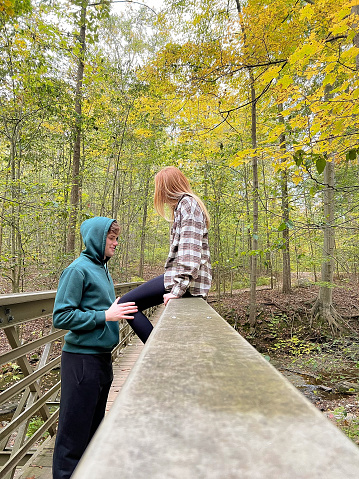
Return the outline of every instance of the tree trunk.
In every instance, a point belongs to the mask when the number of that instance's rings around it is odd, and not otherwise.
[[[142,219],[141,233],[140,246],[140,250],[139,273],[139,278],[143,278],[144,264],[145,242],[146,238],[147,210],[148,208],[148,202],[149,184],[150,180],[149,169],[148,165],[146,173],[146,180],[144,194],[144,203]]]
[[[118,147],[118,151],[116,159],[115,167],[115,171],[113,176],[112,197],[112,207],[113,217],[116,218],[119,204],[120,191],[119,176],[120,165],[120,161],[122,157],[122,152],[124,144],[125,136],[127,130],[127,126],[129,115],[132,107],[132,103],[127,109],[126,116],[122,130],[121,135],[120,143]]]
[[[249,186],[249,181],[248,177],[249,175],[247,171],[247,165],[244,165],[244,172],[245,190],[245,194],[246,216],[246,225],[247,223],[246,229],[243,235],[243,237],[245,236],[246,245],[243,249],[248,251],[249,254],[252,245],[251,240],[251,230],[250,225],[249,227],[251,220],[250,213],[250,209]],[[248,271],[250,272],[251,260],[249,255],[248,258],[248,262],[246,266]]]
[[[15,293],[19,292],[21,261],[20,246],[21,242],[19,221],[20,215],[19,191],[20,169],[20,154],[17,150],[16,145],[18,141],[18,134],[17,127],[15,127],[10,143],[11,180],[11,245],[10,247],[11,251],[10,274],[12,286],[12,292]]]
[[[255,154],[252,159],[253,189],[253,217],[252,240],[252,244],[250,284],[250,304],[249,321],[251,328],[254,328],[256,321],[256,292],[257,270],[257,254],[252,252],[258,250],[258,182],[258,160]],[[254,83],[254,79],[250,73],[251,81],[251,135],[252,147],[254,150],[257,146],[256,117],[256,101]]]
[[[82,88],[83,84],[84,68],[85,43],[86,35],[86,13],[89,0],[85,0],[82,4],[81,10],[80,23],[79,46],[79,54],[77,71],[75,97],[75,123],[73,133],[74,141],[72,163],[71,185],[70,206],[70,212],[68,228],[66,251],[73,256],[75,249],[76,230],[80,195],[80,166],[81,148],[82,126],[82,99],[83,95]]]
[[[282,232],[283,244],[282,252],[283,270],[282,293],[289,293],[291,290],[291,274],[289,232],[288,223],[289,225],[289,208],[288,185],[288,175],[287,168],[283,168],[281,171],[281,192],[282,214],[282,221],[286,226]],[[282,133],[279,140],[281,149],[286,150],[286,141],[285,134]],[[279,122],[284,124],[284,119],[282,114],[283,108],[283,104],[278,104],[279,116]],[[284,162],[285,158],[281,161]]]
[[[219,225],[220,223],[219,219],[220,215],[219,207],[220,201],[219,195],[218,194],[214,185],[215,203],[215,207],[214,209],[215,213],[213,219],[214,248],[215,268],[215,277],[216,289],[218,300],[220,300],[221,296],[221,272],[222,274],[221,262],[220,227]]]
[[[359,32],[357,32],[354,37],[353,44],[357,47],[359,48]],[[352,6],[351,13],[354,13],[355,15],[359,15],[359,5]],[[356,70],[359,70],[359,55],[357,55],[356,58]],[[357,28],[357,22],[355,25],[355,28]]]
[[[259,199],[258,188],[258,160],[255,154],[252,159],[253,199],[253,214],[251,251],[252,250],[250,265],[250,303],[249,322],[252,329],[254,328],[256,321],[256,292],[257,270],[257,254],[253,254],[253,251],[258,251],[258,203]],[[251,101],[251,140],[253,149],[257,148],[257,119],[256,102],[257,102],[255,94],[254,78],[252,70],[249,70]],[[247,43],[245,26],[243,22],[240,1],[236,0],[237,11],[240,18],[240,22],[243,35],[244,46],[246,49]]]
[[[333,332],[337,332],[340,328],[339,323],[340,317],[334,308],[332,302],[334,262],[333,255],[335,243],[334,222],[334,157],[326,165],[324,172],[324,182],[326,186],[323,192],[324,208],[324,224],[322,229],[324,234],[323,243],[323,251],[321,273],[321,278],[322,284],[320,288],[318,297],[312,309],[312,320],[317,320],[322,319],[328,322]]]
[[[318,297],[311,311],[312,317],[312,321],[323,320],[327,322],[334,333],[341,329],[339,323],[341,318],[334,308],[332,300],[333,284],[334,262],[333,256],[335,244],[334,215],[335,210],[334,203],[335,170],[334,155],[331,155],[330,161],[327,161],[324,171],[324,181],[325,187],[323,191],[323,200],[324,224],[322,228],[323,232],[323,247],[321,273],[321,278],[322,284],[320,288]],[[331,85],[327,85],[325,91],[326,98],[330,98]]]
[[[266,270],[270,277],[270,281],[271,289],[275,288],[274,287],[273,278],[273,271],[271,255],[270,240],[270,233],[268,215],[268,196],[266,184],[265,167],[263,161],[262,165],[263,187],[265,202],[265,212],[266,234],[266,244],[267,248],[266,255]]]
[[[4,227],[4,222],[6,206],[6,202],[8,201],[7,194],[8,196],[9,173],[6,170],[5,177],[5,183],[3,193],[1,209],[0,217],[2,220],[0,223],[0,258],[2,255],[3,247]]]
[[[310,248],[310,252],[311,256],[313,259],[313,268],[314,280],[316,283],[318,279],[317,276],[317,271],[315,261],[315,251],[313,247],[312,235],[309,223],[312,223],[312,212],[310,198],[309,199],[305,190],[304,190],[305,212],[306,220],[308,227],[308,240]],[[308,216],[308,211],[309,209],[310,219]]]

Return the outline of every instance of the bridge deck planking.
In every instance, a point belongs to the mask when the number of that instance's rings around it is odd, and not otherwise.
[[[137,336],[133,336],[130,343],[124,348],[116,359],[113,364],[114,378],[111,387],[106,407],[106,414],[108,413],[125,382],[131,370],[138,358],[144,346]],[[35,452],[31,460],[23,467],[15,473],[14,479],[52,479],[52,462],[53,450],[55,442],[55,436],[48,439],[40,449]],[[155,325],[165,307],[161,306],[151,315],[151,322]]]
[[[211,308],[203,300],[187,298],[180,301],[171,301],[163,314],[116,400],[75,472],[73,479],[193,479],[308,479],[314,477],[326,479],[359,478],[359,448],[331,423],[273,367]]]

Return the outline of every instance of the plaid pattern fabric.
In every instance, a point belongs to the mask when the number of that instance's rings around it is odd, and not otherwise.
[[[164,284],[166,290],[170,290],[172,294],[181,297],[187,290],[194,296],[206,296],[210,288],[212,278],[210,256],[208,240],[208,231],[206,225],[205,217],[197,201],[191,196],[185,195],[179,201],[174,213],[174,220],[171,231],[170,248],[169,254],[165,265]]]

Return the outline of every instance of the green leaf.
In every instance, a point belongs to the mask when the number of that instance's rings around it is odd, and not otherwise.
[[[346,157],[347,161],[354,161],[356,158],[357,154],[357,150],[356,149],[352,149],[350,150],[346,153]]]
[[[304,159],[305,152],[301,149],[294,152],[293,158],[297,166],[299,166],[303,163]]]
[[[293,221],[289,220],[285,222],[282,222],[277,229],[278,232],[287,229],[292,229],[294,228],[294,224]]]
[[[326,161],[324,157],[319,157],[316,161],[316,167],[319,174],[321,174],[324,170],[326,165]]]
[[[317,188],[314,186],[313,185],[310,189],[310,194],[312,197],[316,195],[315,194],[317,193]]]

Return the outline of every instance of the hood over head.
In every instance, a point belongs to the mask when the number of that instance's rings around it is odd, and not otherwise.
[[[82,253],[97,262],[103,263],[107,236],[110,227],[113,221],[116,220],[106,217],[94,217],[84,221],[81,225],[80,230],[85,246],[85,248]]]

